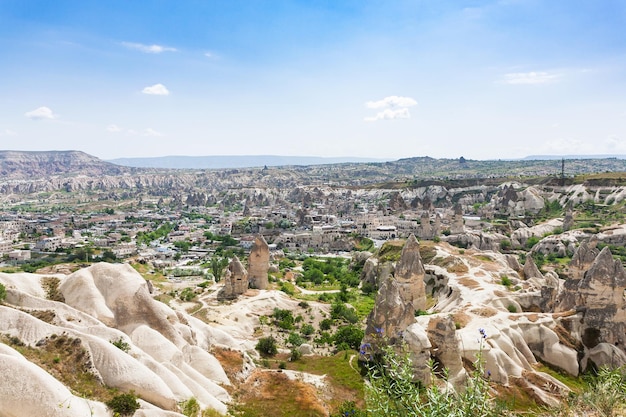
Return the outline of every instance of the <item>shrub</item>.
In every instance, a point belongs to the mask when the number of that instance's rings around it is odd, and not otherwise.
[[[324,331],[320,333],[320,336],[315,339],[314,338],[314,342],[321,345],[330,344],[333,342],[333,338],[331,334],[328,332]]]
[[[321,320],[319,324],[320,330],[324,331],[327,330],[331,329],[331,328],[333,324],[333,320],[328,318]]]
[[[293,347],[297,347],[303,344],[304,340],[299,334],[295,333],[290,333],[289,338],[288,336],[287,343]]]
[[[531,249],[534,245],[538,243],[540,240],[539,238],[535,236],[532,236],[528,238],[525,244],[525,246],[527,249]]]
[[[130,349],[130,344],[126,343],[122,337],[118,337],[120,338],[116,340],[111,340],[110,343],[117,347],[119,349],[125,352],[128,352]]]
[[[267,337],[261,338],[255,347],[262,355],[270,356],[274,356],[278,351],[277,346],[277,342],[275,338],[271,336]]]
[[[507,310],[511,313],[516,313],[517,311],[517,307],[515,305],[511,304],[510,303],[507,307]]]
[[[132,393],[124,393],[126,394],[121,394],[114,397],[109,401],[106,404],[113,412],[122,416],[128,415],[132,415],[138,408],[139,410],[140,405],[137,401],[137,397]]]
[[[200,406],[198,402],[195,397],[192,397],[188,399],[188,400],[181,403],[181,413],[188,417],[197,417],[200,412]]]
[[[294,362],[295,361],[299,360],[302,356],[302,355],[301,351],[296,348],[291,350],[290,361]]]
[[[192,288],[188,287],[182,290],[179,296],[180,300],[186,302],[188,302],[194,299],[196,295],[194,290]]]
[[[275,308],[273,312],[274,323],[280,328],[287,330],[293,329],[295,321],[295,318],[290,310],[284,309]]]
[[[307,337],[313,334],[315,331],[314,327],[310,324],[305,324],[301,327],[300,331],[303,336]]]
[[[0,284],[0,302],[3,302],[6,298],[6,290],[5,286],[1,283]]]
[[[434,384],[424,387],[414,380],[412,361],[408,352],[402,355],[397,354],[392,346],[384,346],[379,359],[369,363],[368,370],[369,384],[366,385],[366,403],[369,417],[406,416],[435,417],[451,416],[460,417],[494,417],[504,415],[490,395],[489,374],[485,375],[481,350],[474,364],[474,370],[469,376],[463,388],[456,391],[451,391]],[[487,337],[483,329],[479,329],[483,340]],[[430,363],[434,381],[434,363]]]
[[[506,287],[508,288],[509,287],[512,285],[512,281],[511,280],[507,275],[502,275],[501,280],[501,284]]]
[[[511,249],[512,245],[510,241],[505,239],[500,242],[500,249],[503,251],[507,251]]]

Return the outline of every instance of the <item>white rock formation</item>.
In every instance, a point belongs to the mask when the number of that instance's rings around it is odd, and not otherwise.
[[[69,337],[79,339],[93,366],[92,372],[107,385],[125,391],[134,391],[148,406],[137,415],[177,415],[178,403],[194,396],[203,408],[211,408],[225,414],[231,395],[221,386],[231,384],[219,363],[209,352],[214,333],[226,345],[236,348],[236,341],[222,337],[221,333],[202,322],[175,311],[151,297],[145,280],[128,265],[99,263],[61,278],[60,288],[65,298],[65,303],[47,300],[39,282],[42,277],[34,274],[20,274],[22,279],[15,279],[17,275],[0,273],[0,280],[7,288],[7,303],[29,310],[54,311],[53,323],[47,323],[9,305],[0,307],[0,333],[14,337],[31,346],[53,335],[65,334]],[[3,375],[34,375],[23,383],[0,387],[0,402],[3,406],[0,415],[14,417],[44,415],[60,416],[83,415],[77,410],[95,410],[96,415],[109,415],[105,405],[73,397],[63,385],[42,369],[15,355],[6,354],[11,349],[1,344],[0,359]],[[32,404],[14,404],[16,398],[29,397],[30,391],[46,401]],[[127,353],[117,348],[110,342],[121,339],[131,347]],[[72,413],[56,405],[71,401]],[[14,368],[17,372],[9,372],[8,368]]]

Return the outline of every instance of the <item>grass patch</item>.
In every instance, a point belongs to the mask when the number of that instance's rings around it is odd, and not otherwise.
[[[384,243],[379,250],[378,254],[378,258],[381,263],[388,262],[397,262],[400,258],[401,252],[405,242],[404,240],[391,240]]]
[[[589,384],[581,377],[575,377],[566,373],[566,372],[556,369],[545,364],[541,363],[536,369],[537,371],[545,373],[553,377],[565,385],[569,388],[574,392],[578,394],[582,393],[584,391],[588,390]]]
[[[356,358],[359,352],[349,350],[340,352],[332,356],[306,356],[293,363],[288,363],[288,369],[320,375],[326,375],[330,379],[334,386],[343,387],[346,389],[354,391],[356,398],[363,399],[363,391],[364,385],[363,378],[360,374]],[[350,357],[354,355],[355,357],[351,364]]]
[[[166,277],[159,271],[151,269],[153,268],[147,264],[137,263],[132,263],[131,266],[141,275],[147,280],[163,283],[168,281]]]
[[[368,316],[373,309],[375,304],[375,294],[366,295],[358,294],[355,300],[351,300],[350,303],[355,309],[359,319],[363,319]],[[350,293],[354,294],[357,292],[352,292]]]

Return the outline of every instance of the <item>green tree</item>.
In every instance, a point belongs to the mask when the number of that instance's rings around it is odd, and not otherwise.
[[[6,299],[6,295],[7,295],[5,286],[1,283],[0,284],[0,302],[2,302]]]
[[[216,256],[213,256],[210,261],[209,265],[212,273],[216,282],[218,282],[221,278],[222,274],[224,270],[228,264],[228,259]]]
[[[188,252],[192,245],[191,242],[187,241],[176,241],[175,243],[174,241],[174,246],[182,251],[182,253],[188,253]]]
[[[358,350],[362,340],[364,336],[364,331],[357,327],[352,325],[343,326],[338,329],[334,337],[334,342],[337,347],[344,344],[350,347],[351,349]]]
[[[260,338],[255,347],[255,349],[263,355],[270,356],[274,356],[278,352],[277,343],[276,339],[271,336],[263,338]]]

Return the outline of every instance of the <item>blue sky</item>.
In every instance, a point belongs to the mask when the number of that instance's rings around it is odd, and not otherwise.
[[[228,155],[261,154],[395,158],[422,156],[480,159],[516,158],[536,154],[626,154],[626,0],[502,0],[498,1],[406,0],[248,1],[0,0],[0,149],[27,150],[81,150],[101,158],[177,155]]]

